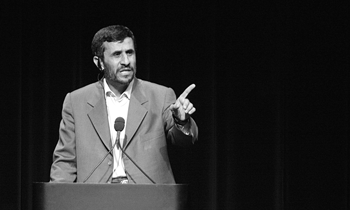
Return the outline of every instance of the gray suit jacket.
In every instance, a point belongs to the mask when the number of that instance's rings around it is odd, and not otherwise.
[[[186,135],[175,126],[173,117],[169,107],[176,99],[174,91],[169,88],[135,78],[134,84],[131,95],[127,122],[126,127],[126,138],[124,146],[124,150],[130,157],[142,169],[157,183],[175,183],[167,152],[167,143],[185,146],[193,144],[197,140],[198,134],[198,129],[196,123],[191,119],[191,135]],[[51,182],[83,182],[101,161],[112,147],[111,142],[104,91],[102,82],[96,82],[67,94],[63,104],[62,115],[62,119],[59,130],[59,139],[53,154],[53,162],[50,176]],[[86,182],[89,183],[106,183],[110,182],[113,168],[113,161],[112,154],[109,154],[97,168]],[[123,155],[123,159],[127,175],[130,183],[151,183],[131,161],[127,157]]]

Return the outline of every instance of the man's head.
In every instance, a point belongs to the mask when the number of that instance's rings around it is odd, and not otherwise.
[[[132,32],[126,27],[118,25],[109,26],[98,31],[95,35],[92,41],[91,47],[93,55],[93,60],[96,65],[100,70],[104,70],[104,75],[108,82],[113,83],[116,85],[127,85],[131,82],[134,77],[136,73],[136,60],[135,39]]]
[[[136,41],[134,36],[131,30],[128,28],[124,26],[120,25],[113,25],[101,29],[97,32],[93,38],[91,45],[91,48],[93,56],[97,56],[98,57],[103,58],[103,54],[104,48],[103,43],[106,42],[115,42],[122,41],[127,37],[128,37],[132,38],[134,45],[136,51]]]

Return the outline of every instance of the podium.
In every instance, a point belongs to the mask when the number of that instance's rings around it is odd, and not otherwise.
[[[117,209],[126,210],[183,210],[187,209],[187,192],[188,186],[183,184],[99,184],[65,183],[33,183],[33,209],[38,210],[119,210]]]

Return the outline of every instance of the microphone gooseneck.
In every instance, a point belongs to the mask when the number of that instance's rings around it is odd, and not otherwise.
[[[115,122],[114,127],[117,132],[117,138],[116,145],[117,143],[117,148],[119,148],[122,153],[139,169],[147,178],[149,180],[154,184],[156,184],[139,166],[133,160],[124,150],[121,146],[119,141],[120,131],[122,131],[124,128],[125,124],[125,120],[123,118],[119,117],[115,120]]]
[[[120,132],[124,129],[125,125],[125,121],[124,118],[120,117],[117,117],[114,124],[114,128],[117,132],[117,137],[115,142],[113,145],[104,157],[99,163],[84,180],[83,183],[85,183],[92,175],[96,170],[99,167],[109,154],[112,154],[113,149],[117,144],[117,148],[133,163],[147,178],[150,181],[154,184],[156,184],[138,165],[124,150],[121,146],[120,143],[119,138],[120,140]]]
[[[116,145],[118,146],[120,145],[116,143],[118,142],[119,144],[119,140],[120,132],[124,129],[125,125],[125,120],[121,117],[117,117],[119,118],[116,118],[114,125],[115,130],[117,131],[117,135],[118,135],[116,140],[112,147],[110,149],[106,154],[102,160],[99,163],[90,173],[83,181],[84,184],[92,175],[96,170],[102,163],[106,158],[108,155],[112,153],[113,149]]]

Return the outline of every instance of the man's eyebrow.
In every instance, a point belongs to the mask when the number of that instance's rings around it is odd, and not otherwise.
[[[117,54],[121,54],[122,51],[121,50],[117,50],[111,53],[114,55]]]

